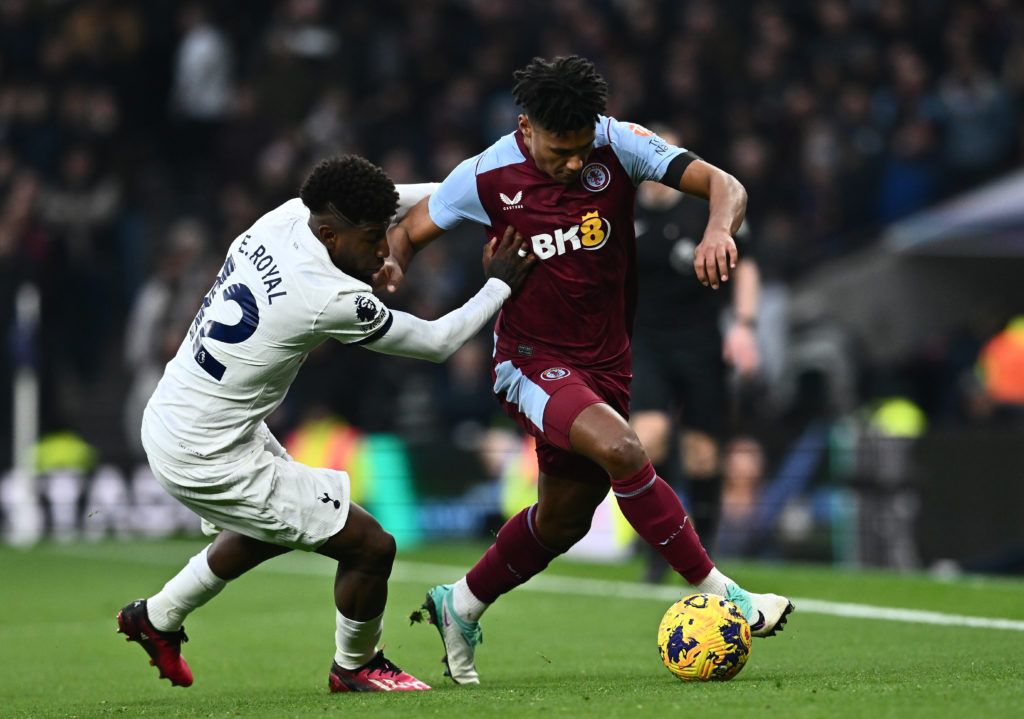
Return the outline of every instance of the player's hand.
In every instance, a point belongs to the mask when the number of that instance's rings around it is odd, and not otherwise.
[[[710,286],[714,289],[718,289],[722,283],[728,281],[730,270],[735,267],[738,257],[738,252],[735,242],[729,233],[724,230],[717,230],[709,229],[705,233],[701,243],[695,248],[694,267],[697,278],[703,286]]]
[[[483,257],[483,268],[486,276],[500,279],[510,286],[513,295],[519,290],[530,270],[537,261],[537,257],[530,250],[529,244],[523,235],[510,225],[506,229],[501,239],[492,238],[484,248]]]
[[[404,272],[399,264],[391,255],[385,258],[383,266],[372,276],[372,286],[375,292],[385,289],[391,293],[395,292],[404,278]]]
[[[389,248],[389,253],[379,271],[372,276],[372,285],[375,291],[386,290],[390,293],[395,293],[404,279],[405,270],[409,265],[415,252],[409,237],[409,231],[401,224],[390,226],[387,232],[387,237]]]

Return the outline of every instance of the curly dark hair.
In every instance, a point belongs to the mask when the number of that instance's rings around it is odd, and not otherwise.
[[[558,134],[577,131],[596,123],[598,115],[605,111],[608,93],[607,83],[589,60],[575,55],[565,57],[557,57],[552,60],[536,57],[523,69],[515,71],[513,75],[516,82],[512,91],[514,100],[531,120],[546,130]]]
[[[382,169],[362,157],[355,155],[344,155],[324,159],[317,164],[301,187],[300,197],[305,205],[314,213],[329,212],[326,204],[331,203],[347,218],[356,224],[385,222],[395,214],[399,197],[393,182]]]

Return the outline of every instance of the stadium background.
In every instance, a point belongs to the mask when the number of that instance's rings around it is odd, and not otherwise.
[[[228,3],[2,0],[0,9],[0,372],[0,483],[0,517],[5,538],[17,542],[36,529],[62,540],[196,531],[194,518],[179,513],[149,480],[136,436],[139,403],[183,333],[230,240],[262,213],[291,196],[318,157],[355,151],[382,165],[398,183],[436,180],[512,127],[511,72],[535,55],[585,54],[611,82],[610,114],[629,121],[669,123],[700,155],[736,174],[745,185],[765,290],[760,331],[766,362],[761,384],[736,393],[743,440],[733,445],[730,533],[718,538],[722,552],[912,568],[956,564],[974,570],[1021,572],[1024,547],[1021,430],[1020,330],[1010,321],[1023,311],[1022,260],[1024,9],[1010,1],[658,2],[654,0],[333,3],[315,0]],[[487,533],[506,504],[529,490],[529,452],[505,427],[487,388],[486,334],[441,367],[328,346],[311,356],[272,426],[310,459],[352,468],[360,498],[404,541]],[[431,318],[458,304],[479,285],[479,231],[465,230],[424,251],[394,306]],[[25,411],[24,395],[38,397],[38,436],[26,431]]]

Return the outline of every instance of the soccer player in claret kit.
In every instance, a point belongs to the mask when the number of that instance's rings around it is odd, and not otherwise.
[[[628,422],[631,332],[636,293],[633,209],[637,185],[651,179],[709,200],[709,222],[695,254],[695,270],[701,283],[718,289],[738,259],[733,235],[743,220],[747,194],[732,176],[637,125],[604,116],[608,86],[589,61],[574,55],[549,60],[537,58],[515,74],[514,98],[521,109],[517,130],[458,166],[429,198],[418,203],[388,235],[392,253],[375,282],[395,289],[417,250],[466,219],[500,234],[510,224],[527,237],[538,262],[519,295],[504,305],[495,327],[493,391],[509,415],[536,439],[539,465],[538,502],[522,510],[501,528],[494,543],[462,580],[430,589],[424,606],[444,641],[448,673],[456,683],[478,683],[474,652],[482,637],[478,619],[493,601],[540,572],[588,532],[594,512],[611,487],[621,511],[641,537],[699,592],[723,595],[740,606],[755,636],[770,636],[781,628],[793,606],[784,596],[749,593],[715,568],[702,546],[675,492],[658,475]]]
[[[205,298],[196,298],[200,310],[145,409],[141,434],[153,474],[169,494],[202,517],[203,531],[217,536],[155,595],[129,603],[117,614],[118,630],[144,648],[161,675],[177,686],[191,686],[194,675],[181,653],[186,616],[215,597],[229,582],[268,559],[295,550],[314,552],[338,561],[334,585],[336,649],[328,680],[332,692],[425,690],[431,688],[390,662],[377,647],[382,632],[388,580],[395,555],[395,539],[366,511],[350,500],[349,476],[343,471],[308,467],[293,460],[263,422],[282,401],[308,353],[329,338],[388,354],[442,361],[478,332],[523,280],[536,260],[519,252],[525,239],[510,228],[483,250],[487,284],[460,308],[429,322],[389,308],[371,293],[370,283],[388,255],[386,232],[401,198],[387,174],[363,158],[350,155],[323,160],[311,171],[298,197],[265,214],[231,244],[222,269]],[[402,198],[424,191],[416,186],[403,186]]]

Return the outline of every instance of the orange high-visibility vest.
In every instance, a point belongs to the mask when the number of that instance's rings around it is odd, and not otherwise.
[[[1024,405],[1024,315],[1011,320],[1005,329],[990,340],[980,351],[977,367],[979,376],[986,391],[991,398],[999,403]]]

